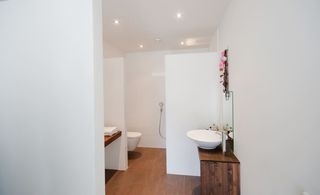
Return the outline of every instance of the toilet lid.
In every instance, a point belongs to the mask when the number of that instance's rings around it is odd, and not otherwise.
[[[133,138],[140,137],[142,134],[139,132],[127,132],[127,137]]]

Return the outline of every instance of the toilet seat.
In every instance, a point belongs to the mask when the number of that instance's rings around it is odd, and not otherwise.
[[[138,132],[127,132],[127,137],[130,138],[136,138],[141,137],[142,134]]]

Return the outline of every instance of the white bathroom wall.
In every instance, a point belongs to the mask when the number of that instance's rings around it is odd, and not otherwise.
[[[167,139],[166,143],[167,147],[167,174],[190,175],[200,176],[200,163],[196,145],[186,137],[186,131],[194,129],[205,129],[218,120],[218,112],[217,108],[218,98],[218,61],[217,54],[213,52],[201,53],[166,55],[166,79],[165,83],[166,91],[166,129]]]
[[[164,58],[165,52],[143,52],[139,53],[133,53],[125,55],[125,97],[125,110],[126,124],[128,131],[137,131],[142,133],[142,137],[139,146],[144,147],[154,147],[165,148],[165,140],[161,138],[158,132],[158,126],[160,114],[158,103],[165,101],[165,91]],[[165,128],[164,126],[165,122],[163,119],[162,132],[165,136]]]
[[[108,43],[104,43],[103,45],[104,49],[104,57],[107,58],[120,58],[124,56],[124,53],[120,50],[112,45]]]
[[[320,48],[320,1],[314,0],[301,1],[297,0],[233,0],[229,6],[220,27],[220,48],[229,48],[230,60],[230,80],[231,88],[235,94],[235,151],[241,162],[241,184],[242,194],[249,195],[301,195],[303,190],[312,195],[320,194],[320,149],[319,145],[320,107],[320,64],[318,59]]]
[[[101,2],[97,0],[85,0],[81,1],[73,0],[66,1],[58,0],[17,0],[13,1],[0,1],[0,88],[1,92],[0,99],[0,195],[20,195],[93,194],[104,195],[103,123],[101,110],[96,105],[103,105],[100,87],[101,87],[102,60],[101,17],[99,9],[101,9]]]
[[[165,140],[159,136],[158,128],[160,113],[158,104],[161,101],[165,103],[165,54],[186,53],[196,53],[208,51],[208,48],[201,48],[199,49],[190,49],[166,51],[144,52],[129,53],[125,55],[125,100],[126,123],[128,131],[137,131],[143,133],[139,146],[142,147],[154,147],[165,148]],[[165,108],[162,119],[162,126],[161,131],[163,136],[165,136]]]
[[[209,46],[209,51],[213,52],[217,52],[218,41],[217,40],[218,35],[218,31],[211,37],[210,48]]]
[[[104,122],[105,126],[115,126],[119,128],[122,132],[121,138],[115,141],[109,145],[105,148],[105,168],[108,169],[122,170],[126,170],[128,166],[127,157],[127,142],[125,121],[124,94],[124,62],[123,58],[111,58],[107,59],[104,59],[104,111],[105,115]]]

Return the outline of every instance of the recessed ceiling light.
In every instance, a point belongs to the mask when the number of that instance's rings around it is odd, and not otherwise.
[[[197,40],[193,38],[190,38],[186,40],[185,44],[188,46],[192,46],[196,45]]]
[[[162,40],[160,38],[156,38],[155,41],[160,42]]]
[[[120,23],[119,20],[115,19],[113,23],[116,25],[118,25]]]
[[[140,43],[139,48],[143,48],[144,47],[142,43],[141,45]]]
[[[181,40],[180,45],[183,45],[181,46],[185,45],[184,41],[182,41]]]
[[[176,15],[177,18],[180,19],[182,18],[182,13],[178,12]]]

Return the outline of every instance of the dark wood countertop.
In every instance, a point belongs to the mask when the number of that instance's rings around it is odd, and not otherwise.
[[[224,153],[223,154],[221,146],[211,150],[207,150],[199,148],[198,149],[199,157],[200,161],[212,161],[217,162],[234,163],[240,163],[240,162],[234,154],[233,152],[228,152]]]
[[[110,144],[121,136],[122,132],[120,131],[118,131],[118,132],[114,134],[111,136],[105,135],[104,138],[104,143],[105,147]]]

